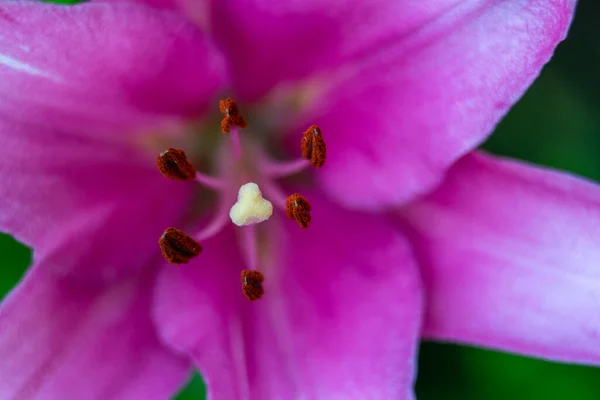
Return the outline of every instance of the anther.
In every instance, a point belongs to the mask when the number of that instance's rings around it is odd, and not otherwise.
[[[289,218],[294,220],[303,228],[307,228],[311,221],[311,217],[310,212],[311,208],[310,204],[307,199],[300,195],[301,194],[296,193],[291,195],[287,198],[286,205],[286,213]]]
[[[231,98],[229,97],[224,100],[220,100],[219,107],[220,105],[220,110],[224,117],[221,123],[221,131],[224,133],[229,133],[234,125],[240,128],[245,129],[247,125],[244,118],[240,113],[236,102]]]
[[[158,168],[162,174],[164,176],[170,179],[184,181],[194,179],[196,175],[196,171],[188,160],[184,150],[173,148],[169,148],[158,155],[156,162]]]
[[[258,271],[254,270],[242,270],[241,275],[242,291],[244,295],[248,300],[253,301],[260,299],[264,293],[264,289],[262,285],[264,278],[263,274]]]
[[[191,237],[182,231],[171,227],[165,230],[159,241],[159,246],[164,257],[169,263],[176,264],[181,264],[189,262],[193,258],[199,255],[202,250],[202,246]]]
[[[311,125],[304,133],[301,142],[301,147],[302,157],[310,161],[311,165],[318,168],[324,165],[326,158],[326,146],[320,128],[316,125]]]

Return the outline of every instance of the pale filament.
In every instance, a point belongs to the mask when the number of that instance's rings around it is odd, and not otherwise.
[[[225,182],[221,179],[204,174],[196,170],[195,180],[202,185],[213,190],[218,191],[222,190],[225,186]]]
[[[245,259],[246,269],[252,270],[256,270],[258,266],[257,234],[255,225],[249,225],[241,228],[240,236],[240,244],[243,251],[243,255]]]
[[[263,190],[265,193],[266,197],[270,198],[272,202],[275,205],[285,212],[286,208],[287,196],[279,186],[273,181],[265,180],[266,181],[262,184]]]
[[[219,205],[217,212],[214,216],[210,223],[201,230],[192,236],[196,241],[200,242],[214,236],[220,232],[226,225],[229,219],[229,205],[228,200],[229,196],[222,195],[224,196],[220,196]]]
[[[290,161],[282,161],[280,162],[271,160],[265,161],[261,163],[261,170],[268,178],[275,179],[281,178],[299,173],[301,172],[310,166],[310,161],[302,158]]]
[[[237,161],[241,158],[242,152],[239,132],[237,126],[233,125],[230,132],[232,148],[233,156],[234,156]]]

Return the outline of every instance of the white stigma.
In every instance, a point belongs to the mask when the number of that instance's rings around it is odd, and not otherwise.
[[[238,193],[238,198],[236,203],[232,207],[229,214],[232,222],[238,226],[246,226],[262,222],[269,219],[273,212],[273,207],[271,202],[263,198],[262,193],[256,183],[250,182],[241,186]]]

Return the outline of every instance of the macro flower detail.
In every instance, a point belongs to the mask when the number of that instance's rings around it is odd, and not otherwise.
[[[187,381],[191,367],[198,368],[207,382],[210,399],[412,398],[418,342],[421,337],[467,342],[561,361],[599,363],[598,324],[585,312],[598,294],[598,187],[578,178],[473,152],[534,79],[566,33],[576,4],[572,0],[434,1],[424,8],[421,2],[343,0],[332,13],[330,1],[314,0],[266,3],[258,0],[226,0],[209,2],[178,2],[167,9],[139,2],[90,2],[68,7],[29,1],[0,1],[0,71],[4,80],[0,90],[0,228],[34,249],[33,267],[0,306],[0,398],[166,399]],[[253,182],[276,211],[263,223],[236,227],[229,214],[241,186]],[[568,236],[553,221],[570,228]],[[549,295],[565,293],[560,302]]]
[[[219,102],[221,112],[225,114],[225,119],[231,119],[228,130],[231,136],[222,154],[226,168],[218,177],[207,176],[195,169],[182,149],[169,148],[158,155],[156,164],[162,175],[171,180],[185,181],[194,179],[219,195],[221,204],[211,222],[193,236],[175,228],[167,228],[158,240],[163,257],[171,264],[186,264],[201,253],[202,247],[199,242],[207,240],[221,232],[226,226],[227,218],[222,215],[226,212],[232,190],[238,183],[250,176],[264,183],[270,196],[275,199],[276,205],[303,228],[307,228],[311,220],[309,203],[304,197],[296,193],[286,198],[282,191],[273,178],[284,178],[290,174],[296,174],[309,166],[322,167],[325,161],[324,151],[325,145],[320,129],[314,124],[302,135],[300,149],[305,159],[308,132],[318,139],[311,139],[310,147],[315,149],[309,159],[318,161],[308,163],[301,159],[284,162],[277,162],[269,159],[264,152],[258,151],[249,144],[245,152],[237,128],[242,123],[245,129],[248,125],[239,114],[237,103],[230,97]],[[273,215],[273,204],[264,197],[258,185],[253,182],[246,182],[239,188],[236,203],[229,209],[228,216],[233,223],[244,230],[240,244],[246,267],[242,272],[242,294],[251,301],[258,300],[265,293],[262,284],[264,277],[259,271],[261,254],[258,247],[257,232],[252,226],[266,221]],[[251,160],[252,168],[246,167],[247,160]],[[252,143],[249,138],[245,138],[244,143]]]

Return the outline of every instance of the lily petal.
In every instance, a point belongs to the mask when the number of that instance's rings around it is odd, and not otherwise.
[[[403,212],[411,228],[421,264],[427,292],[427,313],[423,334],[425,338],[454,341],[562,361],[600,364],[600,316],[598,309],[600,294],[600,186],[566,174],[481,154],[473,154],[459,161],[450,171],[443,185],[425,199],[407,207]]]
[[[95,0],[96,2],[115,3],[138,2],[157,8],[164,9],[177,10],[202,28],[206,31],[209,31],[210,25],[210,8],[214,1],[215,0]]]
[[[229,61],[237,94],[245,100],[254,100],[264,95],[278,83],[302,79],[333,67],[338,67],[364,55],[419,28],[449,9],[462,0],[443,0],[425,5],[420,2],[389,0],[362,1],[358,0],[340,0],[332,1],[316,0],[290,1],[273,3],[262,0],[225,0],[212,3],[214,39],[224,48]]]
[[[575,2],[542,0],[531,1],[511,0],[507,1],[466,1],[408,35],[397,37],[385,47],[373,50],[373,54],[356,62],[356,69],[347,71],[325,96],[316,100],[317,110],[305,124],[318,123],[327,137],[329,152],[326,166],[318,175],[324,188],[347,206],[373,209],[408,202],[439,184],[447,168],[457,159],[480,144],[491,132],[498,121],[520,97],[552,55],[555,46],[564,38],[572,16]]]
[[[125,281],[107,288],[79,284],[47,274],[43,261],[38,263],[24,280],[0,306],[0,391],[0,399],[34,398],[39,400],[66,399],[164,399],[173,394],[185,381],[189,373],[189,362],[169,352],[159,342],[149,317],[150,289],[151,280],[146,278]]]
[[[39,130],[30,126],[10,124],[0,118],[0,174],[4,182],[0,186],[0,230],[13,234],[18,239],[33,247],[38,257],[52,259],[55,273],[68,274],[105,281],[115,279],[134,272],[154,261],[158,251],[158,239],[166,227],[182,219],[194,189],[193,183],[169,181],[160,174],[155,165],[155,155],[125,145],[119,146],[99,140]]]
[[[145,4],[149,5],[153,7],[167,9],[178,9],[180,0],[98,0],[95,2],[112,3],[117,3],[136,2]]]
[[[22,1],[0,3],[0,72],[3,78],[0,88],[0,115],[6,119],[69,131],[109,135],[115,138],[124,137],[132,131],[150,127],[155,129],[167,123],[159,118],[164,115],[177,116],[197,115],[207,107],[211,98],[223,83],[225,74],[220,55],[200,30],[176,13],[158,9],[137,3],[86,3],[68,7],[46,3]]]
[[[242,296],[240,285],[240,272],[244,263],[231,249],[235,239],[229,234],[207,241],[196,265],[165,269],[160,277],[157,291],[156,318],[163,340],[175,349],[192,355],[206,380],[210,395],[220,399],[254,399],[411,398],[421,310],[421,290],[417,269],[405,239],[380,218],[344,211],[329,203],[313,201],[313,221],[307,231],[302,230],[292,221],[280,221],[276,215],[269,221],[266,248],[262,248],[259,268],[265,275],[265,296],[252,304]],[[316,200],[321,196],[314,193],[310,198]]]

